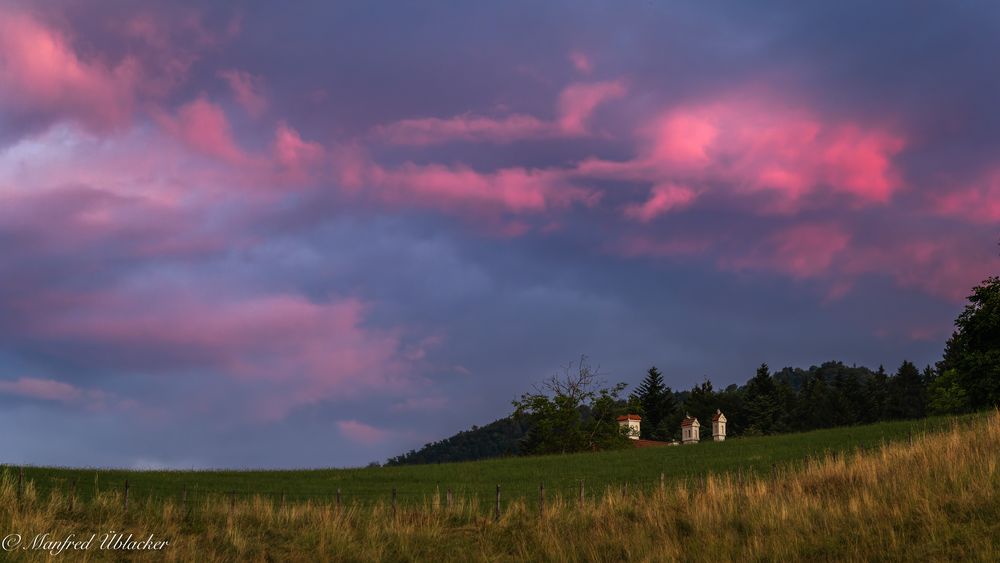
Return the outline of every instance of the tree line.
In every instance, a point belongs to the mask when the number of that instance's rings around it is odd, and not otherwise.
[[[941,361],[920,369],[910,361],[904,361],[890,374],[883,366],[873,369],[833,361],[805,369],[788,367],[775,371],[763,363],[745,384],[716,389],[708,378],[688,390],[674,390],[667,385],[662,373],[654,366],[630,395],[624,397],[625,383],[609,386],[586,357],[545,381],[513,402],[514,414],[480,429],[475,429],[388,460],[390,464],[428,463],[504,455],[558,453],[628,447],[628,440],[620,431],[615,417],[629,412],[642,415],[641,438],[666,441],[679,438],[680,422],[688,413],[707,425],[716,409],[727,415],[729,436],[763,435],[975,411],[1000,405],[1000,277],[990,277],[973,289],[947,343]]]

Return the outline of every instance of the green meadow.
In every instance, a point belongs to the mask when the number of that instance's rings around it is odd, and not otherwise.
[[[487,460],[447,464],[339,469],[285,470],[127,470],[123,469],[24,467],[24,479],[41,497],[56,491],[64,495],[72,493],[84,503],[98,492],[122,492],[128,480],[130,502],[139,503],[168,499],[194,501],[211,497],[242,499],[258,496],[278,502],[336,502],[338,488],[343,504],[373,505],[390,501],[394,488],[399,505],[427,503],[436,495],[444,499],[450,489],[455,497],[476,500],[484,507],[492,506],[498,483],[501,487],[502,504],[518,499],[531,506],[538,502],[540,485],[544,485],[546,496],[576,498],[582,480],[586,495],[601,494],[610,488],[651,489],[663,479],[667,484],[700,480],[711,475],[767,476],[773,471],[801,468],[810,459],[832,456],[853,456],[886,443],[907,440],[920,435],[946,429],[956,421],[964,425],[974,422],[976,415],[957,418],[941,417],[819,430],[804,433],[730,439],[722,443],[704,442],[696,445]],[[15,480],[20,467],[4,466],[3,471]]]

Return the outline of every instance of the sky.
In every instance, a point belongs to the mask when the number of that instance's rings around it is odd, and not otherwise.
[[[509,414],[512,400],[584,353],[609,381],[636,384],[654,363],[676,390],[710,379],[716,387],[747,381],[759,364],[806,367],[831,360],[894,370],[905,358],[922,366],[937,361],[971,286],[1000,270],[1000,111],[1000,79],[994,55],[1000,48],[1000,8],[995,3],[562,1],[446,2],[26,2],[0,0],[0,427],[0,462],[154,468],[357,466],[380,460]]]

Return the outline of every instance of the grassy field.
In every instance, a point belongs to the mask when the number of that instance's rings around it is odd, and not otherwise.
[[[579,480],[584,480],[585,489],[597,492],[609,487],[649,488],[658,485],[661,473],[669,484],[719,473],[770,474],[773,464],[782,467],[801,465],[807,457],[835,453],[855,454],[859,449],[876,448],[882,441],[895,441],[948,427],[953,418],[947,417],[850,427],[768,437],[732,439],[722,443],[703,442],[695,446],[669,447],[567,455],[499,459],[475,462],[399,467],[294,471],[135,471],[96,469],[25,468],[25,477],[42,495],[56,490],[67,495],[74,482],[77,497],[91,499],[97,491],[121,491],[128,478],[132,500],[184,498],[191,500],[221,494],[245,498],[258,495],[276,500],[334,502],[339,487],[343,503],[371,504],[389,499],[395,487],[399,504],[419,504],[450,489],[457,496],[492,501],[497,483],[501,485],[503,502],[521,498],[530,504],[537,502],[539,485],[543,483],[548,493],[568,495],[578,492]]]
[[[869,560],[892,561],[1000,561],[1000,411],[954,421],[927,421],[930,431],[847,455],[826,455],[803,464],[789,463],[818,444],[833,450],[847,432],[876,444],[884,436],[909,437],[911,425],[897,424],[662,450],[622,452],[589,457],[595,468],[587,473],[585,457],[572,456],[442,467],[365,471],[399,478],[448,469],[446,476],[476,484],[486,477],[467,474],[484,465],[502,467],[569,469],[612,484],[639,471],[647,476],[672,462],[677,469],[671,483],[623,491],[613,486],[579,503],[575,495],[550,495],[543,511],[519,499],[507,502],[496,520],[475,497],[458,497],[450,508],[432,500],[393,508],[384,501],[371,506],[355,503],[338,508],[327,503],[305,502],[279,505],[261,496],[233,501],[209,497],[183,505],[171,499],[137,501],[124,511],[121,491],[109,490],[72,507],[61,493],[39,494],[30,482],[19,498],[17,482],[9,471],[0,481],[0,529],[27,535],[48,531],[56,538],[113,530],[170,539],[163,551],[129,554],[136,560],[199,561],[423,561],[511,560],[550,561],[684,560],[689,561],[769,560],[818,561]],[[728,469],[785,461],[778,474],[703,473],[698,480],[681,480],[684,455],[691,455],[691,466],[728,461]],[[64,554],[74,560],[122,560],[121,552],[97,550]],[[24,560],[57,560],[42,551],[14,550]]]

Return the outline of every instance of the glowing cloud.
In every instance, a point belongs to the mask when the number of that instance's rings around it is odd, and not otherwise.
[[[41,24],[30,16],[6,8],[0,10],[0,88],[0,111],[43,122],[48,124],[61,119],[75,120],[93,131],[105,131],[125,124],[131,115],[139,73],[136,62],[126,56],[114,66],[108,66],[99,61],[81,59],[63,35]]]

